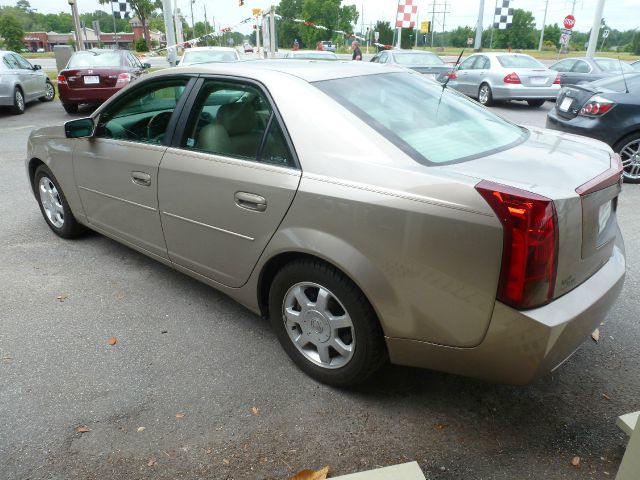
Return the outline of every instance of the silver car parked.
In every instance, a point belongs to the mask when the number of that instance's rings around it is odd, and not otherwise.
[[[224,292],[257,313],[269,318],[280,343],[294,362],[312,377],[335,386],[365,381],[388,361],[513,383],[526,383],[560,365],[598,326],[620,292],[625,276],[625,250],[615,215],[622,168],[619,157],[603,142],[543,129],[528,129],[512,124],[460,94],[406,69],[359,62],[262,61],[190,66],[159,71],[119,92],[88,117],[31,132],[25,166],[29,182],[47,225],[60,237],[73,238],[89,227]],[[65,246],[52,238],[57,252]]]
[[[494,101],[509,100],[526,100],[530,106],[537,107],[543,105],[546,100],[554,100],[560,92],[560,80],[557,72],[552,71],[529,55],[510,53],[479,53],[468,56],[450,75],[449,86],[477,100],[484,105],[491,105]]]
[[[19,54],[13,52],[0,50],[0,106],[8,106],[15,115],[24,113],[26,104],[37,99],[41,101],[52,101],[55,96],[55,89],[39,65],[33,65]]]

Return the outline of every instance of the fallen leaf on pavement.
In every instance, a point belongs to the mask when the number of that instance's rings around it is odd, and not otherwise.
[[[611,400],[611,398],[605,393],[603,393],[602,396],[604,398],[607,400]]]
[[[328,474],[330,469],[329,466],[325,466],[325,467],[317,471],[306,469],[299,472],[295,475],[288,480],[326,480]]]
[[[223,458],[223,462],[225,465],[229,465],[230,463],[230,461],[229,460],[225,458],[224,460]]]
[[[138,427],[137,431],[139,432],[143,432],[145,429],[145,427]]]
[[[574,456],[571,461],[571,465],[575,467],[579,467],[580,465],[581,460],[579,456]]]
[[[63,294],[56,296],[56,299],[61,302],[64,302],[68,297],[68,295],[66,294]]]
[[[599,342],[600,334],[599,329],[596,329],[592,334],[591,336],[593,340],[597,343]]]
[[[447,426],[446,424],[436,424],[435,427],[438,430],[442,430],[448,427]]]
[[[83,425],[80,425],[76,427],[75,428],[76,433],[84,433],[92,431],[87,427]]]
[[[116,345],[117,341],[116,337],[113,337],[113,336],[108,339],[108,345],[112,346]]]
[[[147,466],[150,467],[151,467],[155,465],[156,464],[156,460],[155,458],[152,458],[148,461]]]
[[[257,407],[253,406],[251,409],[253,415],[259,415],[259,409]]]
[[[182,412],[179,412],[175,414],[175,417],[178,418],[184,418],[186,414]]]

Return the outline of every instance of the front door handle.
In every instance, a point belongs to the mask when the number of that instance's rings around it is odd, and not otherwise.
[[[255,194],[244,192],[236,192],[234,196],[236,205],[242,208],[256,211],[261,212],[265,211],[267,207],[267,203],[265,198],[261,196]]]
[[[143,172],[136,171],[132,171],[131,176],[132,182],[135,184],[142,186],[150,186],[151,184],[151,175]]]

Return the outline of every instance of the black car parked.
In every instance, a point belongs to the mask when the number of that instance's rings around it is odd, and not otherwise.
[[[560,82],[562,86],[572,84],[581,84],[615,76],[624,73],[631,73],[635,70],[628,63],[612,58],[597,57],[593,58],[585,57],[579,58],[567,58],[559,61],[549,66],[549,69],[559,72],[560,78]]]
[[[554,129],[595,138],[609,144],[621,157],[624,169],[623,174],[624,180],[631,183],[640,183],[640,72],[603,79],[586,84],[566,86],[561,91],[556,101],[555,107],[547,114],[546,127]]]

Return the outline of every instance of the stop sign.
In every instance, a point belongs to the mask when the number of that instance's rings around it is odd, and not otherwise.
[[[564,20],[564,27],[569,30],[573,28],[575,24],[575,17],[572,15],[567,15]]]

